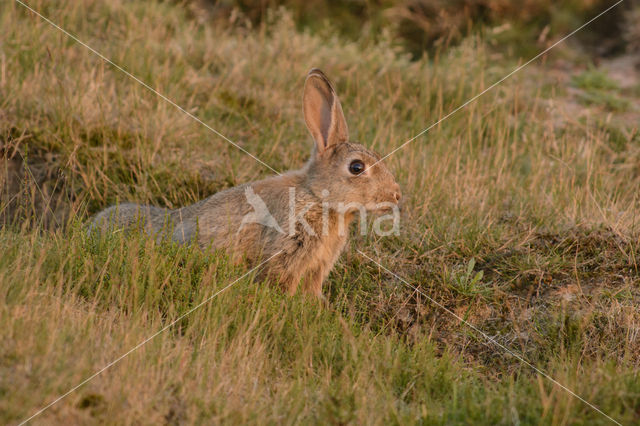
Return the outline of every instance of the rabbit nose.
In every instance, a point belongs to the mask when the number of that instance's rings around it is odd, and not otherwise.
[[[393,190],[393,195],[396,202],[397,203],[399,202],[402,196],[401,195],[400,188],[398,184],[396,183],[393,187],[392,192]]]

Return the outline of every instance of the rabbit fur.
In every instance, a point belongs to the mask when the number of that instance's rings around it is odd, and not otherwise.
[[[301,169],[223,190],[195,204],[174,210],[150,206],[127,203],[110,207],[96,214],[90,228],[105,231],[108,227],[129,228],[140,225],[149,233],[169,232],[172,239],[181,243],[196,242],[202,248],[226,249],[234,259],[246,259],[253,263],[275,256],[263,265],[261,275],[270,281],[278,282],[287,293],[294,294],[301,281],[304,291],[322,298],[322,284],[345,246],[348,235],[348,225],[358,213],[358,205],[368,210],[376,210],[378,204],[397,205],[400,198],[400,189],[393,176],[377,155],[360,144],[349,142],[348,129],[339,99],[329,79],[319,69],[311,69],[306,78],[303,97],[303,113],[305,122],[315,142],[310,159]],[[350,172],[350,164],[357,160],[365,164],[364,172],[356,175]]]

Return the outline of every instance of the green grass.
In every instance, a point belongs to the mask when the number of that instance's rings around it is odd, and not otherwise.
[[[587,90],[619,90],[618,84],[614,81],[603,71],[593,68],[591,68],[573,77],[573,82],[575,86]]]
[[[573,76],[572,81],[574,86],[583,90],[578,96],[579,100],[586,105],[599,105],[610,111],[621,112],[627,111],[631,106],[631,102],[627,99],[620,96],[620,88],[617,83],[610,78],[605,72],[594,68],[591,68],[581,73]]]
[[[639,268],[640,242],[637,223],[640,152],[637,124],[623,124],[612,117],[575,116],[570,92],[548,73],[546,63],[531,65],[386,160],[402,188],[405,200],[400,236],[383,238],[354,236],[326,283],[327,307],[299,295],[288,297],[250,274],[42,414],[41,423],[197,423],[608,424],[607,419],[499,348],[356,252],[359,248],[413,284],[425,294],[523,357],[625,425],[640,422]],[[119,200],[175,207],[189,204],[221,189],[269,175],[269,171],[13,2],[0,5],[0,319],[0,422],[19,422],[248,272],[245,266],[229,264],[226,255],[119,233],[100,239],[87,236],[82,227],[90,215]],[[414,60],[389,37],[344,39],[329,30],[301,32],[287,12],[276,13],[256,30],[197,21],[179,4],[151,1],[68,1],[61,3],[34,1],[29,4],[278,170],[302,166],[311,146],[301,115],[300,100],[305,73],[313,66],[322,67],[337,85],[353,138],[385,154],[512,70],[518,64],[498,56],[480,37],[472,36],[434,58]],[[603,71],[590,70],[571,81],[578,90],[616,91]]]

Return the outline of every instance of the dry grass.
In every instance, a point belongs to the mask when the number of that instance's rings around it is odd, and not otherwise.
[[[355,237],[328,281],[329,308],[323,308],[298,296],[290,298],[248,277],[40,416],[41,423],[207,423],[211,421],[265,423],[607,423],[604,417],[500,351],[355,252],[359,247],[421,288],[426,293],[517,352],[624,424],[640,421],[639,356],[640,239],[637,224],[640,179],[639,90],[620,86],[603,71],[585,67],[585,56],[564,48],[520,73],[388,159],[406,197],[401,236],[383,239]],[[81,227],[89,215],[116,201],[130,200],[172,207],[191,203],[222,188],[268,175],[269,171],[14,3],[0,6],[0,222],[0,420],[11,423],[22,420],[246,271],[227,264],[224,253],[203,253],[194,248],[160,244],[140,236],[90,239]],[[510,71],[514,64],[476,37],[469,38],[440,56],[413,61],[389,39],[346,41],[327,31],[300,33],[287,13],[274,14],[261,28],[217,27],[192,20],[180,6],[160,2],[68,1],[61,3],[33,1],[29,4],[278,170],[301,166],[311,146],[299,111],[303,77],[311,66],[320,66],[336,81],[353,137],[385,154]]]

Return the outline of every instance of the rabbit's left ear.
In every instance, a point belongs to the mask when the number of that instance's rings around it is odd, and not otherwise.
[[[303,111],[306,124],[311,134],[315,141],[317,153],[322,154],[329,146],[348,141],[348,130],[340,102],[337,95],[330,82],[323,72],[318,69],[312,69],[308,74],[305,84],[303,99]]]

